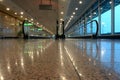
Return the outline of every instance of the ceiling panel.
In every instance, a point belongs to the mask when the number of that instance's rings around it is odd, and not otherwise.
[[[28,16],[31,16],[34,20],[39,22],[39,23],[43,25],[49,30],[54,33],[57,31],[55,31],[56,29],[56,20],[59,20],[59,22],[61,18],[65,20],[66,23],[72,14],[74,10],[75,12],[75,8],[78,7],[79,9],[77,12],[76,10],[75,19],[81,16],[92,3],[96,1],[97,0],[82,0],[83,4],[79,4],[79,1],[81,0],[50,0],[52,1],[51,3],[53,6],[53,10],[40,10],[39,8],[39,4],[41,4],[41,0],[4,0],[4,2],[8,3],[6,2],[10,2],[6,5],[10,5],[8,4],[11,3],[13,3],[17,5],[12,8],[16,10],[18,8],[17,12],[18,11],[24,10],[25,12],[24,16],[27,16],[26,13],[30,15]],[[59,14],[62,12],[64,12],[64,14]],[[42,0],[45,1],[47,0]],[[9,4],[11,5],[13,4]],[[72,22],[74,22],[73,20]]]
[[[45,2],[41,3],[41,0],[10,0],[13,2],[23,9],[24,11],[30,15],[32,15],[30,16],[34,18],[32,19],[34,19],[39,22],[39,23],[43,25],[48,29],[54,33],[55,31],[56,21],[58,17],[58,12],[57,14],[58,10],[58,0],[51,0],[51,4],[53,5],[53,9],[51,10],[41,10],[39,9],[39,5],[44,3]]]
[[[71,0],[69,6],[69,8],[68,8],[66,16],[67,16],[65,20],[67,20],[64,22],[68,23],[67,22],[70,18],[72,14],[73,16],[73,12],[77,13],[75,14],[73,19],[72,20],[69,25],[73,24],[87,9],[94,3],[97,1],[95,0]],[[79,1],[82,1],[82,4],[79,4]],[[79,8],[78,9],[76,12],[75,8]],[[68,25],[68,27],[69,27],[69,26]]]

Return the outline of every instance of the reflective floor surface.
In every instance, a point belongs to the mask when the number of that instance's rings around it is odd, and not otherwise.
[[[96,40],[88,39],[90,40],[84,39],[76,39],[58,40],[46,39],[41,40],[41,39],[30,40],[14,39],[1,39],[0,42],[0,80],[120,80],[120,40]]]

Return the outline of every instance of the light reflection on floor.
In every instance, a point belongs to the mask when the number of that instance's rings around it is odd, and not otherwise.
[[[105,70],[109,73],[115,73],[120,79],[119,75],[120,77],[120,57],[119,59],[120,55],[120,41],[118,40],[77,40],[76,42],[72,41],[67,42],[66,44],[70,46],[70,44],[73,45],[77,45],[76,46],[74,47],[77,48],[75,47],[77,46],[78,49],[79,47],[79,50],[77,52],[79,51],[79,53],[83,53],[82,54],[87,56],[89,58],[89,62],[90,61],[94,64],[96,63],[97,65],[97,63],[104,68],[105,68]],[[79,61],[79,59],[75,60],[78,61]]]
[[[13,39],[9,40],[3,39],[4,40],[0,40],[0,80],[27,80],[76,80],[80,80],[79,77],[80,76],[82,80],[120,80],[120,53],[120,40],[103,40],[81,39],[77,40],[79,39],[56,40],[58,41],[52,40],[31,40]]]

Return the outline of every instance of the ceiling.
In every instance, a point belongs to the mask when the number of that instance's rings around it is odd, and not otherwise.
[[[69,28],[70,25],[72,24],[78,19],[83,15],[81,14],[84,14],[86,10],[89,10],[87,9],[91,7],[91,5],[92,5],[98,0],[71,0],[71,2],[69,4],[68,11],[67,9],[66,19],[65,19],[67,24],[68,20],[69,21],[71,16],[74,16],[70,23],[69,23],[68,27],[67,27],[65,28]],[[79,1],[82,1],[82,4],[79,3]],[[78,8],[78,10],[75,10],[75,8]],[[75,15],[73,15],[73,12],[75,12]]]
[[[51,3],[53,5],[53,9],[51,10],[41,10],[40,11],[39,6],[41,3],[42,5],[41,0],[10,0],[13,2],[23,9],[26,13],[28,13],[32,18],[33,16],[33,19],[37,21],[42,25],[44,26],[49,30],[54,33],[55,31],[56,21],[58,17],[58,0],[52,0]],[[46,0],[42,0],[44,1]],[[50,4],[49,2],[48,4]]]
[[[82,13],[83,14],[88,7],[93,4],[96,0],[81,0],[83,3],[84,4],[79,4],[79,2],[80,0],[51,0],[51,5],[52,3],[53,9],[51,10],[40,10],[39,8],[39,4],[41,4],[41,0],[3,0],[3,4],[7,5],[6,6],[11,8],[18,12],[18,11],[22,11],[24,12],[24,16],[29,18],[33,18],[34,20],[34,22],[38,22],[46,28],[51,32],[54,34],[55,34],[56,30],[56,20],[59,20],[60,24],[61,23],[60,19],[66,20],[64,21],[67,22],[71,16],[74,11],[76,12],[75,17],[75,19],[79,17]],[[80,9],[77,11],[75,11],[76,6],[77,7]],[[47,0],[42,0],[45,1],[49,1]],[[61,12],[64,12],[62,15]]]

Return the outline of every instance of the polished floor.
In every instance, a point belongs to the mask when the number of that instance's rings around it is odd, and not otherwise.
[[[30,40],[14,39],[1,39],[0,42],[0,80],[120,80],[120,40],[101,40],[103,39],[96,40],[88,39],[90,40],[84,39],[76,39],[58,40],[46,39],[41,40],[41,39]]]

